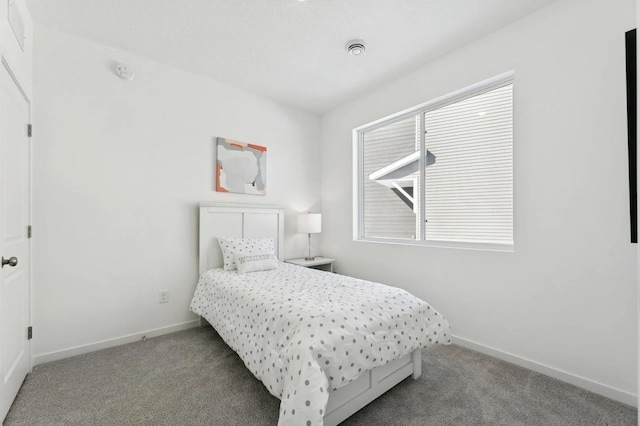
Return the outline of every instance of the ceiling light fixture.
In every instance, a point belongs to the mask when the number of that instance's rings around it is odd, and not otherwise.
[[[366,47],[364,41],[360,40],[352,40],[347,43],[346,48],[351,55],[354,56],[359,56],[365,53]]]

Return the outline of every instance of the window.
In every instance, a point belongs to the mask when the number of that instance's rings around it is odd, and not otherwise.
[[[513,241],[513,74],[509,73],[353,130],[357,156],[355,239],[364,240],[511,250]]]

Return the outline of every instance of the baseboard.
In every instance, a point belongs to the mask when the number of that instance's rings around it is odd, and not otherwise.
[[[38,355],[33,357],[33,366],[66,358],[99,350],[135,342],[141,340],[143,336],[150,338],[188,329],[200,326],[200,323],[198,319],[194,320],[165,327],[145,331],[124,336],[70,348]]]
[[[617,401],[633,406],[638,408],[638,400],[637,395],[561,370],[491,347],[457,336],[452,336],[452,343],[511,363],[574,385]],[[138,341],[144,336],[151,338],[200,326],[200,318],[191,321],[141,332],[57,351],[47,353],[34,356],[32,365],[37,365],[91,352]]]
[[[561,370],[512,354],[470,340],[455,336],[452,336],[452,343],[511,363],[579,387],[614,400],[636,407],[638,407],[638,399],[636,394],[631,393]]]

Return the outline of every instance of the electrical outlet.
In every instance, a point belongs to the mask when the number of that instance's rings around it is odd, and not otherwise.
[[[160,304],[164,303],[168,303],[169,299],[169,291],[167,290],[162,290],[160,291],[159,292],[159,302]]]

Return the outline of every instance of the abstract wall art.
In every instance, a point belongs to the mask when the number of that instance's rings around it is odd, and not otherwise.
[[[216,190],[219,192],[226,192],[259,195],[266,195],[266,159],[267,151],[266,147],[223,138],[217,138]]]

